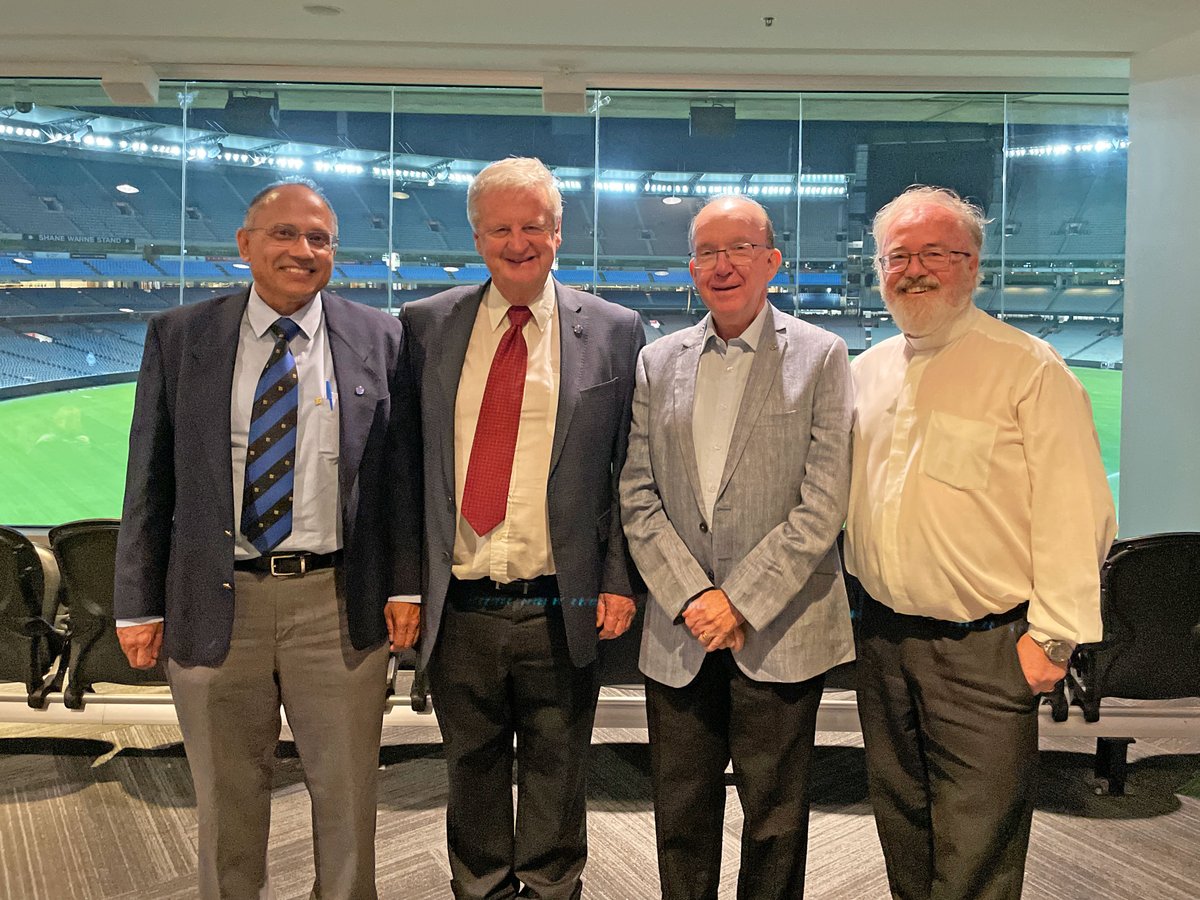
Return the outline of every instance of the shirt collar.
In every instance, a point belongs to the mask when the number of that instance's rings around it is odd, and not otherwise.
[[[262,338],[276,321],[280,318],[280,314],[269,306],[260,296],[252,284],[250,291],[246,312],[251,328],[257,337]],[[320,325],[323,311],[321,293],[319,292],[308,303],[289,317],[298,325],[305,337],[311,340]]]
[[[553,277],[548,276],[539,296],[529,305],[533,320],[540,332],[545,333],[553,317],[556,301]],[[506,329],[508,327],[507,312],[511,304],[503,295],[495,283],[490,282],[484,297],[483,303],[491,330],[495,331],[503,324]]]
[[[933,333],[920,337],[911,337],[904,335],[905,340],[912,349],[917,352],[936,350],[948,345],[962,336],[973,327],[978,315],[986,315],[974,305],[973,301],[966,305],[960,313]]]
[[[723,349],[727,346],[734,345],[751,352],[756,351],[758,345],[761,340],[767,317],[772,307],[769,301],[764,303],[762,308],[756,317],[738,337],[732,339],[728,342],[723,341],[716,332],[713,323],[711,313],[707,314],[704,321],[705,325],[701,347],[707,349],[711,339],[715,340],[718,347]]]

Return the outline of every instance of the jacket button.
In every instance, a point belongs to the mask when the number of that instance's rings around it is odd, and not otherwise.
[[[447,496],[447,505],[449,510],[453,512],[455,509],[455,501],[453,496]]]
[[[222,587],[227,590],[232,590],[232,584],[229,582],[223,582]]]
[[[452,558],[452,554],[448,551],[443,551],[442,556],[443,561],[450,562]]]
[[[699,528],[702,533],[708,533],[709,529],[707,522],[701,521]]]
[[[224,533],[226,537],[231,537],[233,536],[233,532],[228,529],[224,529]]]

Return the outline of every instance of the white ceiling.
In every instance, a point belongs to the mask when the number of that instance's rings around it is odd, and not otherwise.
[[[304,11],[304,0],[200,0],[186,3],[168,0],[25,0],[18,15],[7,15],[0,38],[0,77],[97,77],[117,64],[148,63],[163,79],[178,78],[446,84],[540,85],[543,75],[566,74],[598,87],[837,89],[1125,89],[1132,55],[1200,32],[1200,0],[755,0],[751,4],[734,0],[602,0],[553,4],[536,0],[325,0],[343,10],[339,16],[318,16]]]

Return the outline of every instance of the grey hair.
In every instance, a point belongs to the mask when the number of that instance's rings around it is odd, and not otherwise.
[[[736,199],[752,205],[761,212],[765,228],[767,245],[770,249],[775,247],[775,236],[773,224],[765,207],[758,201],[740,194],[730,193],[725,193],[713,197],[706,201],[693,217],[689,224],[688,235],[688,247],[694,250],[694,243],[696,224],[696,220],[703,209],[712,204],[721,200]]]
[[[538,158],[524,157],[511,157],[489,164],[475,176],[468,190],[467,199],[467,216],[473,230],[478,226],[478,205],[482,196],[491,190],[538,189],[543,192],[548,207],[552,209],[556,226],[561,224],[563,205],[561,193],[556,185],[553,173]]]
[[[876,247],[876,256],[883,251],[883,240],[895,220],[904,213],[922,206],[935,206],[947,210],[955,217],[971,239],[977,256],[982,256],[985,228],[989,221],[980,207],[965,200],[954,190],[944,187],[924,185],[912,185],[877,212],[872,223],[872,232]],[[877,277],[882,280],[882,273],[877,257],[875,263]]]
[[[315,182],[307,178],[296,176],[275,181],[269,184],[259,191],[251,200],[247,208],[243,222],[243,228],[249,228],[254,215],[257,211],[269,198],[272,194],[282,188],[290,186],[298,186],[306,188],[318,197],[328,210],[333,220],[333,229],[336,235],[338,226],[336,213],[323,189]]]

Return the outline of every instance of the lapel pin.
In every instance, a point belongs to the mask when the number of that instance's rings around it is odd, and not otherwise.
[[[359,385],[354,388],[355,396],[362,396],[365,392],[364,386]]]

